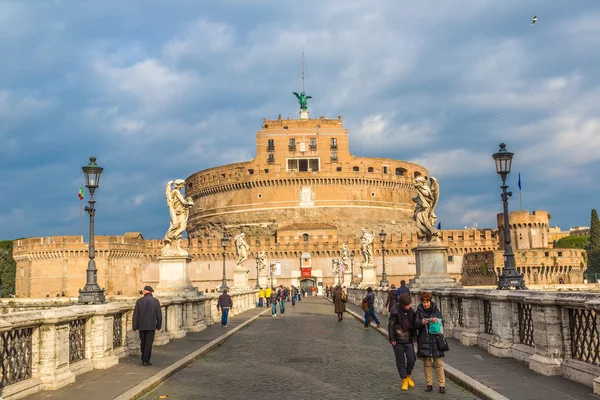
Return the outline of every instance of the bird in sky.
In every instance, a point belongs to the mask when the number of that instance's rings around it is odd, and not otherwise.
[[[532,23],[531,23],[532,25],[536,23],[538,18],[536,17],[538,16],[534,16],[532,19]]]

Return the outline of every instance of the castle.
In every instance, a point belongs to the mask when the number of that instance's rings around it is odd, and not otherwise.
[[[221,283],[224,264],[227,279],[231,281],[237,259],[234,243],[222,249],[220,238],[226,231],[231,236],[244,231],[250,248],[245,267],[250,269],[249,279],[252,286],[257,278],[255,259],[259,251],[265,251],[269,260],[277,265],[274,284],[324,287],[334,282],[332,260],[340,257],[343,242],[356,254],[351,263],[355,280],[360,278],[361,255],[359,249],[359,237],[362,227],[375,234],[374,257],[378,276],[382,273],[382,243],[385,248],[385,266],[388,279],[393,283],[413,278],[416,271],[413,249],[419,244],[413,218],[413,179],[419,176],[428,177],[428,170],[416,164],[395,159],[358,157],[350,154],[347,130],[343,126],[342,119],[310,118],[304,108],[299,119],[263,120],[262,129],[256,133],[256,157],[251,161],[216,167],[194,173],[186,179],[185,194],[194,200],[187,229],[188,237],[182,244],[192,257],[189,274],[193,284],[203,291],[215,290]],[[84,286],[87,261],[87,245],[81,236],[67,236],[15,240],[13,254],[17,263],[16,292],[17,297],[73,296]],[[143,285],[158,283],[158,257],[163,246],[162,240],[145,240],[140,233],[127,233],[123,236],[96,236],[96,258],[98,281],[108,295],[135,295]],[[515,257],[517,268],[525,273],[526,282],[556,283],[561,276],[565,282],[583,282],[582,256],[580,251],[562,251],[559,257],[547,250],[548,213],[544,211],[510,213],[514,251],[526,250],[528,255]],[[448,273],[465,284],[493,284],[501,262],[503,222],[500,214],[498,229],[440,230],[440,239],[448,249]],[[379,242],[377,232],[386,231],[385,243]],[[527,271],[542,268],[535,276]],[[544,251],[545,257],[531,256]]]

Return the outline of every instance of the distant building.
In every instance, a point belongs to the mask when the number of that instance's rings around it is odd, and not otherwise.
[[[574,227],[570,228],[569,233],[570,236],[582,236],[589,235],[590,233],[590,227],[584,226],[577,226],[579,227]]]

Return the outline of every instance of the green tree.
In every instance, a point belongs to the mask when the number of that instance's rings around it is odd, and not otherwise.
[[[16,263],[13,257],[13,241],[0,241],[0,277],[3,297],[7,297],[11,294],[15,294]]]
[[[581,249],[586,249],[589,243],[590,237],[588,234],[583,236],[567,236],[562,238],[555,242],[554,248],[569,249],[574,249],[572,248]]]
[[[600,273],[600,221],[596,209],[592,209],[591,215],[590,234],[589,244],[587,248],[588,258],[588,272],[596,273]]]

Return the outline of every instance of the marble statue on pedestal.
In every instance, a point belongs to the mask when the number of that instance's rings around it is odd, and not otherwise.
[[[245,240],[245,233],[241,233],[236,235],[234,241],[236,247],[236,251],[238,256],[238,260],[236,263],[236,268],[241,269],[243,264],[247,258],[247,253],[250,247]]]
[[[181,240],[183,233],[186,229],[189,215],[189,210],[194,204],[190,197],[184,198],[180,191],[184,186],[185,182],[182,178],[177,180],[168,182],[165,189],[166,200],[170,215],[170,226],[164,237],[165,246],[161,250],[162,256],[187,256],[188,252],[181,248]]]
[[[365,228],[363,228],[361,238],[360,248],[363,258],[363,265],[373,265],[373,252],[372,247],[373,249],[374,234],[373,232],[369,233]]]
[[[332,272],[334,276],[336,276],[340,274],[340,260],[337,258],[333,260],[332,267]]]
[[[342,248],[341,254],[342,264],[344,268],[342,269],[346,270],[349,265],[349,249],[347,243],[343,243]]]
[[[267,255],[267,253],[263,250],[258,253],[258,263],[259,275],[266,275],[266,268],[268,264]]]
[[[434,211],[439,199],[439,183],[437,179],[433,177],[430,178],[430,184],[424,177],[420,176],[415,179],[414,186],[418,194],[412,199],[416,204],[413,218],[420,232],[420,236],[424,241],[429,242],[433,240],[438,240],[438,232],[434,225],[437,219]]]

